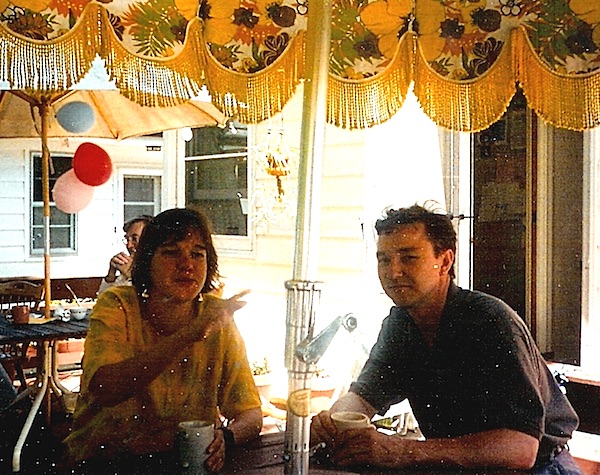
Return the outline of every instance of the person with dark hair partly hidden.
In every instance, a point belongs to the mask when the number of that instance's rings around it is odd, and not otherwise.
[[[127,221],[123,226],[124,236],[123,240],[128,252],[119,252],[110,259],[107,275],[102,280],[98,292],[99,293],[108,288],[119,285],[131,285],[131,267],[136,250],[142,233],[145,226],[149,223],[152,218],[150,215],[141,215]]]
[[[77,401],[72,432],[64,441],[68,456],[64,465],[93,473],[126,473],[134,466],[151,467],[144,473],[156,473],[153,459],[173,462],[159,468],[169,474],[178,468],[174,447],[179,422],[194,420],[215,421],[214,439],[207,449],[209,454],[204,466],[212,472],[220,471],[231,448],[258,437],[262,427],[261,404],[247,357],[244,343],[233,319],[234,312],[243,307],[245,291],[225,300],[211,294],[218,281],[217,255],[213,244],[209,222],[203,214],[191,209],[170,209],[157,215],[144,229],[134,259],[132,270],[132,286],[114,286],[100,294],[90,316],[90,327],[86,338],[81,391]]]
[[[514,469],[542,475],[582,474],[568,450],[567,443],[578,424],[578,417],[547,366],[523,320],[503,301],[481,292],[461,289],[454,282],[456,235],[449,215],[416,206],[388,211],[386,216],[376,222],[378,275],[383,288],[394,304],[388,317],[384,320],[377,340],[360,374],[347,393],[335,402],[329,411],[324,411],[313,417],[311,424],[311,445],[325,443],[324,455],[342,467],[358,465],[391,468],[421,467]],[[407,398],[426,440],[387,435],[372,428],[337,430],[330,416],[338,411],[358,411],[372,418],[376,413],[385,414],[390,406]]]

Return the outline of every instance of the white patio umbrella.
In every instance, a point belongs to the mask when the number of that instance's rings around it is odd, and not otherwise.
[[[116,90],[75,90],[41,93],[36,91],[0,90],[0,138],[40,137],[42,148],[42,193],[44,205],[44,266],[45,316],[49,318],[51,296],[50,287],[50,198],[49,182],[51,158],[48,143],[48,138],[71,137],[102,138],[123,139],[136,136],[146,135],[179,128],[224,125],[227,119],[217,108],[208,102],[194,100],[174,107],[144,107],[127,99]],[[91,128],[80,134],[67,131],[61,126],[56,117],[57,111],[66,104],[76,101],[85,102],[93,109],[95,121]]]
[[[144,107],[127,99],[116,90],[71,90],[52,98],[48,104],[47,129],[48,138],[67,137],[104,138],[123,139],[136,136],[146,135],[179,128],[224,125],[226,117],[210,102],[193,100],[174,107]],[[0,91],[0,138],[24,138],[41,136],[42,129],[41,116],[38,111],[42,101],[28,92],[13,90]],[[94,110],[95,122],[91,128],[80,134],[67,131],[58,122],[56,114],[64,105],[76,101],[87,103]]]

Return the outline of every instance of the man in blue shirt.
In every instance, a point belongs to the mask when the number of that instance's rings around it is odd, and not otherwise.
[[[395,305],[383,323],[379,336],[359,377],[332,407],[314,417],[311,426],[311,443],[326,442],[332,461],[340,465],[368,465],[389,468],[419,467],[504,468],[533,471],[538,474],[581,474],[565,446],[578,424],[577,415],[553,378],[523,321],[510,307],[500,300],[487,294],[460,289],[453,283],[456,236],[450,217],[418,206],[408,208],[388,211],[387,216],[376,223],[378,272],[382,286]],[[330,417],[331,413],[341,411],[359,411],[371,417],[377,413],[384,414],[390,405],[408,399],[426,440],[420,441],[388,436],[371,429],[337,431]]]

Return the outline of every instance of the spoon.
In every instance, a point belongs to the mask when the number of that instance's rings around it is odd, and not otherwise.
[[[75,293],[72,289],[69,284],[65,284],[65,286],[69,291],[72,295],[74,297],[75,301],[80,308],[82,306],[79,300],[79,299]]]

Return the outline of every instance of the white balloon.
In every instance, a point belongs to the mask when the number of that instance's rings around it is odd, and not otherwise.
[[[63,128],[69,132],[80,134],[89,130],[95,124],[95,115],[93,109],[88,103],[81,101],[73,101],[64,105],[57,111],[56,116],[58,122]]]
[[[75,174],[72,168],[58,178],[52,190],[53,199],[58,209],[68,214],[76,213],[88,206],[92,199],[94,194],[94,187],[86,184],[80,181]]]

